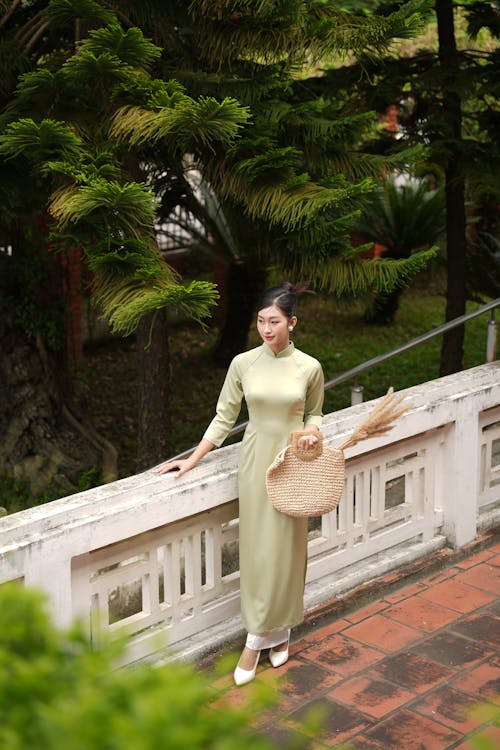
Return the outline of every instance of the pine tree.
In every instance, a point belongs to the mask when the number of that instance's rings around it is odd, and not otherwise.
[[[19,5],[13,2],[3,19],[8,32],[1,59],[8,60],[1,151],[8,179],[3,183],[11,216],[20,210],[22,177],[30,170],[36,183],[33,199],[41,213],[50,195],[51,243],[59,249],[82,245],[94,278],[93,293],[115,329],[128,334],[140,325],[142,342],[154,341],[159,351],[142,371],[154,377],[158,370],[155,358],[166,352],[165,306],[175,306],[200,319],[214,299],[212,287],[196,282],[183,286],[159,260],[152,231],[154,199],[160,219],[169,206],[182,204],[209,225],[217,252],[231,259],[232,278],[245,282],[230,297],[238,302],[230,317],[244,337],[234,344],[234,330],[222,343],[219,359],[225,361],[244,345],[254,298],[271,264],[278,261],[290,276],[306,275],[319,289],[350,294],[378,284],[387,287],[428,261],[426,253],[399,264],[361,259],[348,247],[351,222],[382,171],[407,165],[416,152],[375,155],[359,148],[364,133],[373,129],[373,113],[352,114],[345,101],[334,95],[317,97],[309,79],[305,85],[302,70],[314,68],[326,55],[382,51],[395,36],[409,37],[421,27],[417,0],[378,20],[340,12],[334,2],[292,0],[160,2],[95,2],[91,0],[52,0]],[[217,212],[211,215],[206,203],[201,206],[185,178],[188,157],[200,172]],[[163,425],[167,418],[156,399],[141,421],[144,435],[154,416]],[[165,449],[156,445],[141,458],[142,467],[160,459]],[[155,379],[144,391],[157,394],[165,407],[168,398]],[[19,74],[19,86],[14,97],[11,91]]]
[[[198,165],[211,200],[200,202],[185,176],[177,174],[177,198],[194,220],[188,228],[196,234],[196,247],[223,259],[229,266],[229,310],[216,358],[224,366],[236,352],[244,349],[256,295],[265,282],[268,268],[277,263],[290,276],[306,275],[316,287],[337,294],[357,293],[374,286],[391,287],[405,273],[413,272],[427,261],[427,255],[415,256],[400,268],[390,263],[368,261],[351,253],[350,234],[353,218],[381,172],[408,166],[421,152],[393,150],[393,154],[375,155],[359,149],[363,134],[374,130],[374,113],[351,114],[342,99],[332,95],[317,97],[301,71],[313,71],[319,60],[326,56],[386,48],[395,36],[410,36],[420,28],[419,3],[409,3],[401,10],[376,22],[363,16],[339,12],[336,3],[287,0],[279,2],[191,2],[188,6],[171,2],[151,16],[150,25],[165,51],[160,62],[163,78],[174,74],[192,95],[234,96],[251,111],[251,118],[230,150],[206,152]],[[126,137],[141,137],[144,114],[135,110],[126,124]],[[162,215],[166,220],[172,207],[169,188]],[[209,237],[195,233],[199,221],[209,228]]]
[[[47,256],[49,250],[64,253],[77,246],[82,248],[92,277],[92,298],[109,320],[111,329],[125,335],[132,333],[146,317],[164,319],[164,308],[174,308],[201,322],[206,317],[217,296],[213,285],[203,281],[182,282],[161,258],[154,236],[155,198],[141,164],[161,138],[163,151],[177,162],[187,150],[194,154],[219,142],[228,148],[249,115],[234,99],[190,98],[178,82],[154,79],[149,72],[161,50],[146,39],[138,28],[123,28],[113,12],[94,2],[63,2],[59,0],[47,3],[26,20],[24,7],[20,19],[13,8],[10,42],[18,43],[32,69],[20,75],[15,94],[8,99],[1,122],[0,153],[5,178],[1,184],[4,234],[10,239],[14,220],[18,230],[11,257],[4,257],[4,304],[19,321],[28,289],[22,285],[23,275],[35,256],[50,274],[56,269]],[[148,459],[150,463],[167,450],[164,426],[168,413],[166,365],[160,374],[153,363],[148,374],[155,376],[158,389],[148,389],[156,404],[147,403],[144,433],[158,436]],[[115,135],[134,106],[148,108],[156,120],[150,132],[138,142]],[[41,450],[48,480],[74,461],[45,454],[47,449],[28,442],[25,454],[14,458],[30,478],[28,456]],[[65,404],[62,413],[89,440],[102,446],[94,431],[79,424]],[[45,242],[33,242],[35,222],[47,225]],[[29,333],[38,337],[40,347],[43,331],[33,325]],[[42,45],[35,56],[28,55],[38,39]],[[27,193],[21,187],[27,182],[35,189]],[[4,470],[15,470],[9,457]],[[78,40],[72,39],[70,30],[78,29]],[[59,274],[56,295],[62,293]],[[112,468],[106,478],[113,478]]]
[[[498,88],[498,40],[500,33],[498,9],[486,0],[458,3],[451,0],[436,0],[429,8],[428,21],[437,24],[437,40],[434,46],[420,47],[408,54],[386,55],[381,59],[366,59],[341,69],[328,71],[315,90],[345,92],[354,111],[364,108],[367,102],[381,114],[390,103],[400,108],[401,143],[411,144],[424,143],[428,149],[427,171],[444,184],[446,207],[447,321],[463,314],[467,297],[476,299],[482,294],[499,294],[489,278],[485,284],[477,266],[493,269],[495,279],[499,274],[491,251],[498,225],[494,207],[498,204],[499,187]],[[444,334],[440,370],[444,376],[462,368],[464,326]],[[374,19],[387,12],[394,4],[383,1],[376,3]],[[466,28],[467,41],[457,45],[458,26]],[[490,43],[481,43],[478,38],[485,30],[490,34]],[[371,146],[383,152],[386,144],[380,142]],[[485,240],[481,243],[472,239],[479,234]]]

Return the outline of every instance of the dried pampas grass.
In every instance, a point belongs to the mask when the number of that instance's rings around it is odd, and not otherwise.
[[[362,424],[355,428],[352,433],[338,448],[342,450],[355,445],[359,442],[368,438],[384,435],[392,429],[397,418],[398,418],[410,408],[411,404],[400,406],[404,397],[400,396],[395,397],[393,388],[391,387],[373,410],[369,416]]]

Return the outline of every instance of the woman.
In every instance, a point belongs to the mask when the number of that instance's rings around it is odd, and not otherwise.
[[[170,461],[156,470],[161,474],[178,468],[178,477],[190,469],[213,448],[221,445],[238,417],[243,397],[247,404],[250,419],[241,444],[239,464],[240,558],[240,582],[242,619],[248,631],[246,644],[234,673],[235,684],[242,685],[254,679],[261,649],[270,649],[269,658],[274,668],[287,662],[290,628],[303,621],[303,597],[307,558],[307,518],[291,518],[275,510],[269,501],[266,490],[266,470],[280,451],[288,444],[291,431],[304,429],[308,433],[300,438],[300,447],[311,450],[318,441],[316,434],[321,424],[324,389],[324,380],[321,366],[317,360],[295,348],[288,338],[297,323],[296,308],[297,293],[304,291],[286,282],[265,292],[258,305],[257,328],[263,342],[261,346],[236,356],[231,363],[217,405],[216,414],[199,444],[188,459]]]

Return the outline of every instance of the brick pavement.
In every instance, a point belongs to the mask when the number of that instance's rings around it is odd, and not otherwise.
[[[328,622],[323,618],[320,625],[292,644],[290,659],[284,667],[274,670],[263,653],[254,686],[234,687],[230,675],[214,682],[219,693],[213,707],[222,707],[228,703],[243,705],[258,687],[264,685],[276,692],[279,705],[255,717],[255,731],[271,736],[278,748],[297,731],[308,736],[307,748],[321,750],[326,747],[354,750],[491,750],[500,746],[500,542],[472,554],[395,591],[381,592],[381,598]],[[302,727],[299,720],[311,710],[318,707],[323,713],[322,732]],[[478,735],[485,744],[477,745]]]

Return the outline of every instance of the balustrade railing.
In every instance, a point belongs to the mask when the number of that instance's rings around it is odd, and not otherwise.
[[[57,621],[64,626],[80,616],[94,639],[104,632],[128,632],[127,661],[157,657],[167,643],[180,654],[194,654],[239,630],[238,511],[236,474],[238,445],[214,451],[184,477],[147,472],[0,519],[0,582],[16,580],[45,590]],[[500,515],[500,362],[495,362],[405,390],[412,407],[387,436],[366,441],[347,450],[347,480],[339,509],[310,523],[306,606],[311,607],[377,575],[448,544],[459,548],[476,537],[479,528],[496,524]],[[324,417],[325,443],[338,444],[373,406],[369,401]]]

